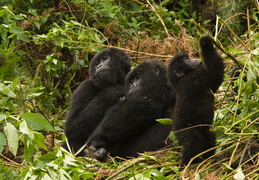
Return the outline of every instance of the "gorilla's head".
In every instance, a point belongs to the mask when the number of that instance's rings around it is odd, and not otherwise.
[[[113,48],[108,48],[101,51],[95,55],[91,61],[89,74],[90,72],[90,77],[94,84],[101,89],[111,85],[118,84],[124,84],[125,82],[125,78],[126,74],[130,71],[131,65],[131,61],[129,55],[128,55],[123,51],[119,49]]]
[[[136,95],[147,96],[151,93],[156,93],[155,91],[160,88],[163,87],[166,83],[166,69],[164,63],[158,60],[152,59],[144,62],[143,62],[137,66],[129,73],[128,74],[126,78],[126,88],[125,90],[127,94],[127,96]]]
[[[168,79],[172,81],[172,79],[178,79],[189,73],[194,72],[192,71],[198,70],[203,67],[203,65],[202,61],[194,60],[190,59],[187,53],[178,53],[171,59],[169,64],[168,67]]]

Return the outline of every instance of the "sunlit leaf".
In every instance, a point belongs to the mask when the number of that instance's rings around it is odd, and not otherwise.
[[[245,178],[245,176],[241,168],[240,168],[236,170],[238,171],[237,172],[234,176],[234,179],[239,180],[244,180]]]
[[[25,120],[27,123],[28,127],[29,127],[34,130],[38,130],[53,131],[55,130],[47,120],[45,117],[39,114],[35,113],[27,113],[29,112],[26,113],[22,115],[21,114],[21,118]]]
[[[7,123],[5,127],[4,126],[4,131],[7,138],[9,150],[16,156],[17,151],[18,147],[18,134],[17,130],[13,124]]]
[[[162,124],[165,125],[171,125],[173,120],[168,118],[161,118],[163,119],[159,119],[155,120]]]
[[[0,132],[0,152],[1,154],[3,150],[5,145],[6,145],[6,138],[4,134]]]
[[[4,114],[0,114],[0,122],[6,118],[6,115]]]

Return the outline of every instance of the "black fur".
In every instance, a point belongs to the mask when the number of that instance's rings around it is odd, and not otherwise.
[[[218,55],[213,45],[209,36],[205,36],[200,39],[201,52],[203,61],[192,61],[186,53],[176,54],[170,61],[168,69],[168,79],[172,89],[176,92],[176,102],[172,117],[173,121],[172,127],[179,142],[183,147],[182,163],[186,164],[196,155],[210,148],[215,146],[215,134],[209,130],[213,122],[214,112],[214,105],[213,107],[214,100],[212,92],[215,93],[223,81],[224,69],[223,59]],[[206,158],[214,154],[214,150],[203,155],[201,159],[197,158],[193,161],[195,163],[201,161],[202,158]],[[193,127],[191,126],[202,125],[198,127]]]
[[[90,78],[82,82],[72,95],[69,113],[66,118],[65,128],[64,130],[71,148],[75,152],[86,142],[91,134],[101,121],[103,118],[105,113],[110,107],[119,102],[120,97],[124,96],[124,90],[125,78],[126,74],[130,71],[131,65],[130,57],[121,50],[114,48],[107,48],[95,55],[91,61],[89,72]],[[65,142],[62,146],[67,149],[68,148]],[[85,155],[82,153],[78,155]]]
[[[166,145],[163,143],[171,130],[170,126],[164,127],[156,122],[156,119],[163,117],[163,115],[168,107],[170,102],[169,95],[170,90],[167,84],[166,75],[166,69],[164,64],[157,60],[149,60],[140,64],[129,73],[126,78],[126,95],[124,99],[109,109],[102,121],[93,133],[89,144],[91,149],[96,149],[95,155],[98,160],[105,161],[105,157],[103,147],[114,156],[119,156],[123,157],[130,156],[137,156],[137,152],[141,152],[151,150],[156,150]],[[90,157],[88,149],[86,150],[86,155]],[[103,153],[98,153],[100,149]]]

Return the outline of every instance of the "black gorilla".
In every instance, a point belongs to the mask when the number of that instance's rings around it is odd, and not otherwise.
[[[65,129],[65,133],[67,137],[69,145],[74,153],[84,144],[103,118],[105,113],[110,107],[119,102],[119,99],[124,96],[124,90],[125,78],[126,74],[130,71],[131,65],[131,61],[128,55],[121,50],[114,48],[107,48],[95,55],[91,61],[89,72],[90,78],[82,82],[79,86],[74,92],[71,99],[71,103],[69,112],[66,118]],[[66,142],[62,146],[66,149],[68,149]],[[78,155],[85,155],[82,153]]]
[[[172,89],[176,92],[176,100],[172,118],[173,122],[172,126],[180,145],[183,145],[183,152],[182,163],[186,164],[196,155],[210,148],[215,146],[215,134],[209,130],[213,121],[214,113],[214,109],[213,102],[214,100],[212,92],[215,93],[223,81],[224,69],[223,59],[218,55],[213,45],[209,36],[205,36],[200,39],[201,54],[204,62],[200,61],[191,60],[187,54],[185,53],[176,54],[170,61],[168,69],[168,79]],[[210,151],[202,156],[202,158],[206,158],[214,154],[214,151]],[[202,160],[197,158],[192,162],[196,163]],[[198,126],[199,127],[193,127],[191,126]]]
[[[171,127],[162,125],[155,121],[157,119],[163,117],[172,100],[170,100],[170,89],[167,84],[166,75],[166,70],[165,66],[161,61],[155,60],[147,60],[136,67],[127,75],[125,89],[126,94],[124,99],[109,109],[105,115],[105,117],[93,133],[90,138],[89,148],[85,151],[87,157],[94,157],[99,160],[105,161],[107,152],[111,152],[111,156],[117,156],[124,157],[131,156],[136,157],[138,152],[156,150],[165,146],[164,142],[169,134]]]

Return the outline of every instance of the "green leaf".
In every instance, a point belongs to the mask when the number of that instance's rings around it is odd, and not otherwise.
[[[4,114],[0,114],[0,122],[6,118],[6,115]]]
[[[23,41],[27,42],[31,41],[27,38],[29,37],[24,33],[20,34],[17,34],[17,38]]]
[[[12,29],[13,33],[18,34],[23,34],[24,32],[21,28],[17,27],[13,27]]]
[[[47,150],[47,148],[44,142],[45,137],[40,133],[36,132],[34,132],[35,139],[34,140],[37,146],[41,147],[43,149]]]
[[[45,173],[42,178],[42,180],[54,180],[47,174],[49,173]]]
[[[24,120],[20,123],[19,128],[19,130],[24,134],[28,135],[30,138],[30,139],[34,139],[34,136],[32,132],[30,132],[30,130],[28,128],[27,124],[25,120]]]
[[[250,68],[247,72],[247,77],[248,81],[252,81],[256,80],[257,77],[251,69]]]
[[[44,161],[42,162],[48,163],[56,159],[57,157],[56,158],[56,153],[51,152],[47,152],[49,153],[43,155],[39,157],[39,160]]]
[[[34,130],[40,130],[51,131],[55,131],[55,130],[51,125],[46,118],[39,114],[35,113],[27,113],[29,112],[26,113],[22,115],[21,114],[21,118],[25,120],[27,123],[28,127],[29,127]]]
[[[4,128],[4,131],[7,138],[9,150],[16,156],[17,151],[18,147],[18,134],[17,130],[14,125],[13,125],[9,123],[8,122]]]
[[[35,150],[35,145],[32,140],[29,136],[25,134],[24,137],[24,160],[27,162],[29,162],[33,155]]]
[[[36,29],[40,29],[40,25],[39,21],[33,21],[34,25],[38,28]]]
[[[174,142],[178,142],[178,140],[172,130],[171,132],[170,132],[168,137],[170,141]]]
[[[171,125],[173,120],[168,118],[161,118],[163,119],[159,119],[155,120],[162,124],[165,125]]]
[[[1,154],[3,150],[5,145],[6,145],[6,139],[4,134],[0,132],[0,152]]]
[[[4,84],[0,83],[0,92],[8,96],[8,97],[15,98],[16,96],[16,95],[10,88],[5,86]]]
[[[50,66],[48,63],[46,66],[46,71],[49,72],[50,72],[51,67]]]

